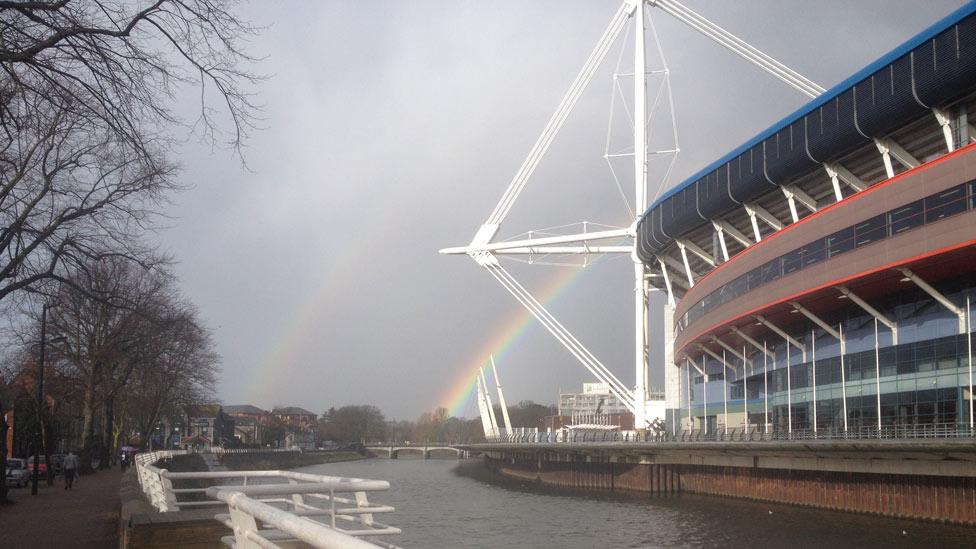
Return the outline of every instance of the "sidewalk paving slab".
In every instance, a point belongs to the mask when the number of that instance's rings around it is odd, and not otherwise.
[[[81,477],[75,482],[73,490],[64,490],[63,476],[56,478],[53,486],[48,487],[45,481],[39,483],[38,495],[30,496],[30,487],[9,489],[8,496],[13,503],[0,505],[0,547],[33,548],[59,548],[100,549],[117,547],[118,541],[121,472],[116,468]]]

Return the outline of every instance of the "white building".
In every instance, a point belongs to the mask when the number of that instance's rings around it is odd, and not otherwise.
[[[570,416],[584,414],[595,414],[599,408],[600,414],[625,414],[630,412],[625,405],[611,392],[608,383],[584,383],[582,393],[560,393],[558,407],[560,416]]]

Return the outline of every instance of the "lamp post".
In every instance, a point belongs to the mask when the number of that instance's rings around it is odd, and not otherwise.
[[[43,413],[43,394],[46,328],[46,321],[48,306],[46,302],[42,308],[39,360],[37,377],[36,382],[36,420],[34,438],[34,445],[35,449],[32,475],[31,496],[37,495],[38,489],[39,465],[40,448],[42,447]]]

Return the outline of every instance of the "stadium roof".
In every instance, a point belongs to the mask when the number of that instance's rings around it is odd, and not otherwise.
[[[835,98],[880,69],[909,53],[918,46],[970,15],[976,12],[976,1],[971,1],[943,18],[912,38],[881,57],[831,88],[802,107],[782,119],[724,156],[703,168],[663,194],[645,211],[644,217],[668,198],[690,186],[706,175],[797,121],[804,116]]]

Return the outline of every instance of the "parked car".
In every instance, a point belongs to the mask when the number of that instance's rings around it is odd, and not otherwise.
[[[39,469],[39,474],[46,477],[47,471],[46,456],[44,455],[37,456],[39,461],[38,465]],[[36,457],[32,456],[27,459],[27,464],[28,470],[32,475],[34,472],[34,466],[35,458]]]
[[[6,483],[8,486],[23,487],[27,485],[29,481],[29,472],[25,460],[16,458],[8,458],[6,461]]]

